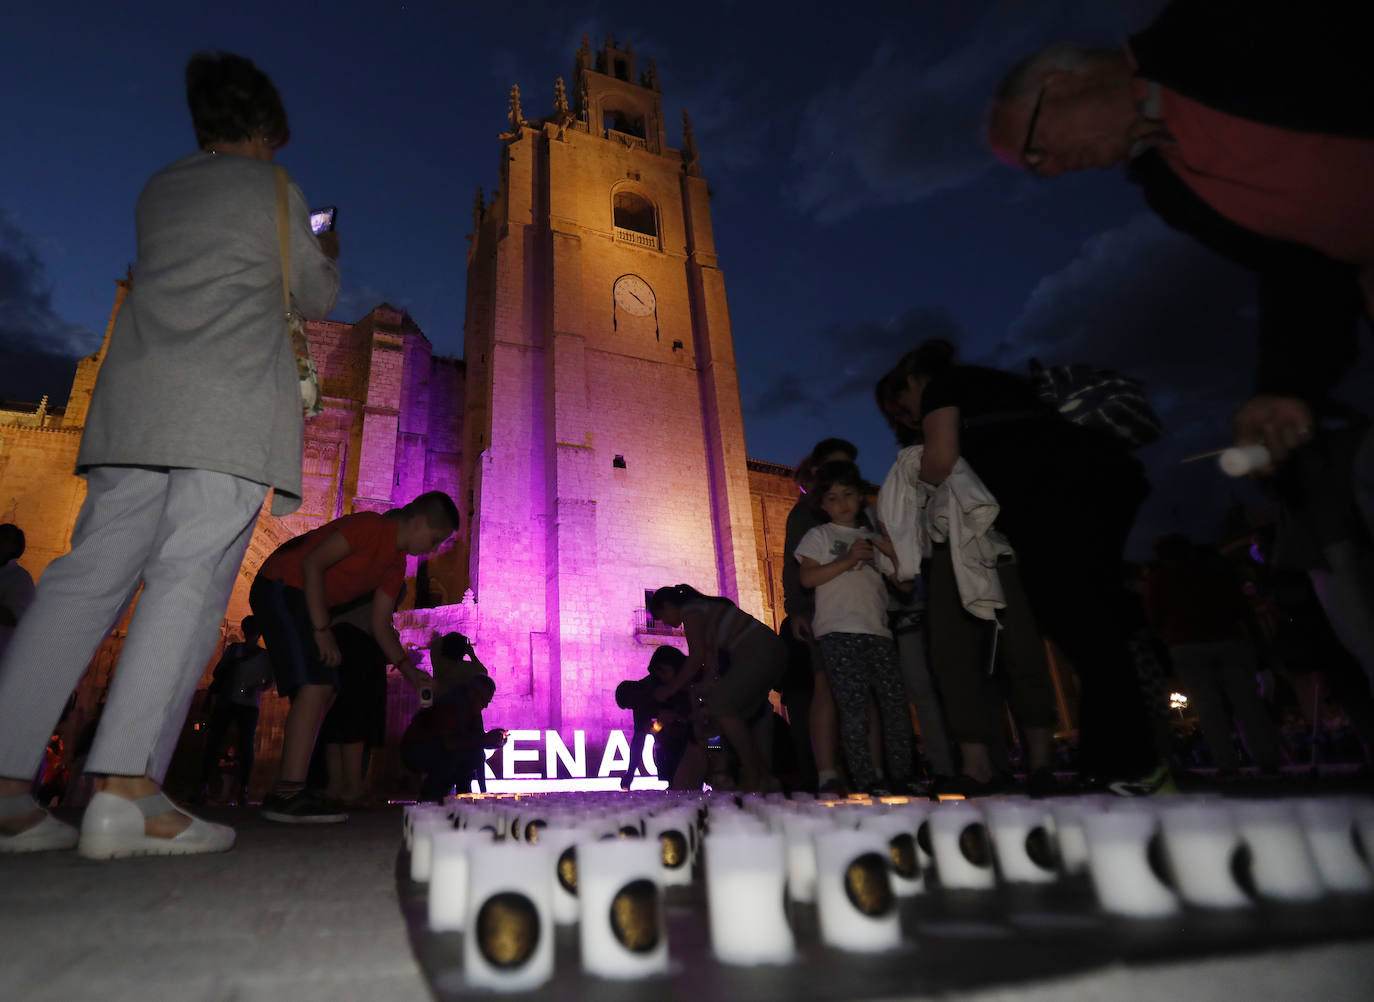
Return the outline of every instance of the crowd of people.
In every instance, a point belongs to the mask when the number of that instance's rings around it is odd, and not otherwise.
[[[1153,701],[1142,696],[1139,638],[1151,618],[1177,671],[1195,690],[1207,743],[1222,770],[1234,769],[1227,702],[1259,767],[1277,768],[1276,737],[1251,699],[1256,667],[1237,604],[1199,582],[1222,572],[1195,549],[1165,540],[1143,604],[1122,575],[1124,542],[1150,486],[1127,442],[1068,417],[1027,377],[962,362],[948,340],[917,344],[876,380],[875,401],[901,447],[880,489],[863,479],[853,444],[835,437],[816,444],[796,472],[803,494],[787,521],[782,635],[729,600],[680,583],[659,588],[648,605],[656,622],[681,631],[687,649],[659,648],[645,678],[622,684],[616,701],[635,716],[631,781],[649,732],[657,730],[659,772],[674,785],[777,789],[780,751],[794,783],[819,792],[953,790],[975,795],[1007,787],[1006,706],[1016,723],[1029,793],[1054,793],[1056,702],[1044,641],[1051,640],[1077,676],[1078,782],[1125,796],[1167,791],[1172,780]],[[337,235],[312,232],[305,196],[272,160],[291,137],[286,112],[271,80],[244,57],[207,52],[187,64],[187,97],[198,150],[154,174],[137,201],[138,254],[131,291],[115,322],[76,463],[88,486],[68,553],[48,566],[36,590],[15,563],[25,544],[17,526],[0,526],[0,852],[77,848],[87,858],[225,851],[235,833],[173,804],[161,790],[171,756],[264,499],[282,516],[301,504],[302,377],[282,315],[327,316],[339,292]],[[1236,443],[1265,447],[1259,471],[1282,506],[1276,562],[1301,571],[1339,647],[1374,681],[1374,440],[1367,415],[1332,398],[1356,354],[1356,325],[1374,309],[1373,66],[1333,5],[1229,0],[1173,0],[1148,28],[1114,49],[1057,44],[1013,66],[992,95],[986,139],[1003,162],[1044,177],[1123,164],[1161,218],[1259,277],[1256,392],[1235,411]],[[258,697],[268,677],[291,703],[265,817],[290,824],[342,821],[376,731],[377,680],[390,664],[415,688],[423,707],[402,739],[402,756],[432,798],[482,778],[482,755],[507,739],[481,721],[496,686],[462,639],[436,652],[434,677],[416,666],[392,625],[409,556],[433,552],[460,527],[451,498],[434,491],[390,512],[350,514],[285,543],[263,563],[249,593],[253,616],[219,665],[202,779],[208,783],[227,726],[238,728],[238,797],[247,780]],[[137,594],[137,607],[85,764],[95,788],[78,829],[55,817],[31,795],[58,717],[97,647]],[[328,798],[307,782],[317,743],[323,743]],[[912,710],[927,762],[918,770]]]

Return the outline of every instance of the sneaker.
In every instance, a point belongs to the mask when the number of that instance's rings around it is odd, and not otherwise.
[[[262,802],[261,813],[265,819],[282,823],[297,824],[315,824],[340,823],[348,820],[348,814],[307,791],[302,791],[288,797],[275,792],[268,794]]]
[[[1142,777],[1132,780],[1116,780],[1107,782],[1107,788],[1112,794],[1122,797],[1140,797],[1164,794],[1175,794],[1179,792],[1166,763],[1161,762],[1154,770]]]

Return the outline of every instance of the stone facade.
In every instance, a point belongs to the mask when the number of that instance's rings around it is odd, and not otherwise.
[[[262,512],[222,627],[229,637],[247,610],[247,588],[264,558],[285,539],[349,512],[394,508],[426,490],[443,489],[458,502],[465,524],[444,552],[408,564],[407,597],[396,620],[404,642],[424,647],[433,631],[459,630],[471,637],[499,687],[489,718],[524,728],[584,728],[593,747],[608,729],[626,724],[611,695],[617,681],[641,673],[654,644],[683,641],[647,622],[645,592],[677,581],[730,597],[772,626],[781,619],[780,567],[785,517],[797,495],[787,467],[747,461],[731,328],[711,227],[709,198],[688,127],[683,151],[667,147],[656,73],[636,77],[634,54],[610,44],[594,57],[585,42],[576,56],[572,102],[558,84],[552,116],[527,122],[513,93],[510,130],[501,141],[501,188],[489,202],[479,191],[469,252],[464,361],[434,356],[429,340],[403,311],[384,303],[357,322],[312,322],[307,329],[325,397],[326,412],[306,422],[303,506],[285,519]],[[35,576],[66,548],[85,486],[71,469],[102,352],[81,361],[66,410],[0,409],[0,507],[30,535],[24,563]],[[274,763],[284,705],[268,697],[259,734],[262,779]],[[415,707],[405,687],[393,686],[388,727],[394,739]],[[104,688],[119,637],[103,651],[85,689]],[[115,312],[130,284],[119,282]]]

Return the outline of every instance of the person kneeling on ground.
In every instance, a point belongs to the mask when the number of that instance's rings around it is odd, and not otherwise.
[[[292,702],[285,722],[278,778],[261,811],[266,819],[288,823],[324,823],[345,821],[348,815],[305,789],[308,767],[322,719],[338,688],[341,651],[331,627],[330,610],[371,594],[371,634],[387,659],[422,696],[433,688],[431,676],[418,669],[402,647],[391,617],[405,580],[406,555],[421,555],[435,550],[459,528],[459,514],[450,496],[437,491],[424,494],[404,507],[383,513],[364,512],[342,517],[281,545],[263,564],[250,591],[250,603],[267,644],[279,693]]]
[[[686,656],[677,647],[661,646],[655,650],[648,666],[648,674],[643,679],[622,681],[616,688],[617,705],[632,712],[634,729],[630,744],[630,767],[621,781],[621,789],[629,790],[634,777],[643,769],[643,748],[651,732],[655,736],[653,755],[658,777],[674,789],[700,789],[705,773],[705,746],[693,740],[693,730],[690,719],[690,702],[685,692],[679,692],[666,702],[659,702],[654,695],[656,688],[669,682],[686,661]]]
[[[501,729],[483,730],[482,711],[490,704],[495,692],[495,683],[487,674],[477,674],[464,683],[453,685],[435,701],[434,705],[420,710],[412,720],[401,740],[400,751],[403,764],[413,771],[424,775],[420,793],[420,800],[440,802],[456,785],[462,793],[470,792],[472,779],[481,777],[484,766],[485,750],[502,747],[507,739],[507,732]]]

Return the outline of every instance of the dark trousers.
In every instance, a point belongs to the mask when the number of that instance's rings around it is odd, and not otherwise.
[[[1079,727],[1080,770],[1100,779],[1141,777],[1159,761],[1152,731],[1140,693],[1129,640],[1140,615],[1138,599],[1126,589],[1122,563],[1126,537],[1149,488],[1139,470],[1098,470],[1091,484],[1042,485],[1042,502],[999,521],[1017,553],[1020,572],[1037,623],[1073,665],[1080,682]],[[1004,506],[1003,516],[1011,515],[1011,505]]]
[[[441,738],[401,745],[401,757],[403,764],[410,770],[424,775],[419,797],[426,801],[441,801],[455,785],[460,793],[471,793],[471,781],[478,778],[481,789],[485,790],[484,773],[484,757],[481,749],[466,751],[456,751],[445,748]]]
[[[989,706],[989,696],[998,693],[998,687],[987,685],[995,624],[967,613],[960,600],[951,555],[948,547],[939,547],[924,568],[927,575],[928,614],[933,667],[943,695],[946,717],[956,743],[994,744],[1005,720],[999,697],[995,706]],[[1054,693],[1043,641],[1015,564],[1004,564],[998,571],[1007,605],[1000,615],[1003,628],[996,634],[997,660],[1007,698],[1019,728],[1053,728],[1057,720]]]
[[[218,695],[214,700],[206,733],[201,772],[201,785],[209,783],[214,772],[230,725],[235,725],[237,733],[236,780],[241,788],[247,788],[254,762],[254,743],[260,708],[236,703]]]

